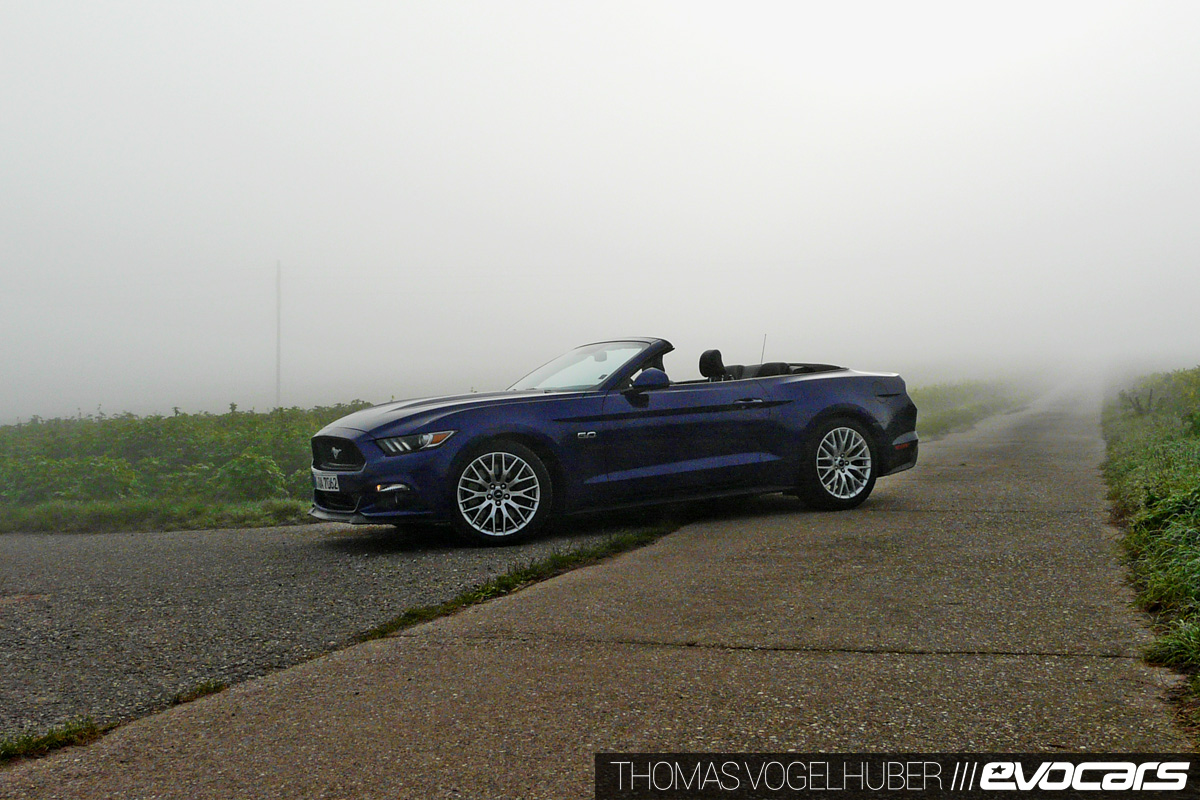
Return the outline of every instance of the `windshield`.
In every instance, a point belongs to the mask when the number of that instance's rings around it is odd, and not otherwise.
[[[584,346],[571,351],[539,368],[511,386],[509,390],[534,390],[557,391],[594,389],[615,372],[622,368],[646,348],[646,342],[607,342]]]

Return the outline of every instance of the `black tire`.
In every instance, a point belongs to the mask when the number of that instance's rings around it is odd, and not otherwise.
[[[494,441],[475,448],[460,461],[451,478],[450,495],[454,528],[459,535],[471,543],[491,546],[509,544],[526,539],[544,526],[550,515],[553,502],[553,489],[549,471],[536,453],[519,443],[508,441]]]
[[[857,507],[871,494],[876,481],[879,464],[878,450],[873,436],[864,424],[852,418],[836,417],[819,424],[805,444],[798,486],[798,495],[810,507],[822,510],[845,510]]]

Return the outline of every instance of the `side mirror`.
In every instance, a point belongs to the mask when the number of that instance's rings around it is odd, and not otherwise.
[[[640,373],[629,389],[625,390],[625,394],[640,394],[649,391],[667,388],[670,384],[670,380],[665,372],[656,368],[648,368]]]

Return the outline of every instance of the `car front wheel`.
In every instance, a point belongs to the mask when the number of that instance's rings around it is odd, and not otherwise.
[[[876,449],[869,431],[858,420],[839,418],[825,422],[817,428],[806,447],[799,484],[799,496],[811,507],[826,510],[843,510],[856,507],[866,500],[875,485],[878,461]]]
[[[552,504],[552,488],[549,472],[537,454],[523,445],[513,442],[493,442],[477,449],[468,456],[453,477],[453,520],[456,530],[469,541],[480,544],[492,545],[513,543],[529,536],[545,524]]]

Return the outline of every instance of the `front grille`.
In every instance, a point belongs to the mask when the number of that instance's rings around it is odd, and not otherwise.
[[[357,502],[353,496],[341,493],[318,490],[314,490],[314,501],[317,506],[328,510],[335,511],[354,512],[357,507]]]
[[[317,436],[312,439],[313,467],[321,471],[348,472],[358,471],[365,466],[365,459],[354,443],[347,439],[328,436]]]

